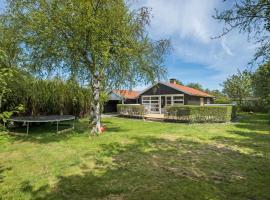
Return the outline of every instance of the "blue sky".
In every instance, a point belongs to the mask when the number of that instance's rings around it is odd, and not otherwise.
[[[136,0],[137,7],[145,6],[152,8],[152,21],[150,29],[150,36],[155,39],[168,38],[172,41],[173,51],[167,58],[165,64],[168,70],[168,78],[177,78],[185,83],[192,82],[197,82],[203,85],[204,88],[217,89],[221,89],[220,84],[230,75],[234,73],[239,69],[241,70],[246,68],[249,61],[251,60],[256,48],[255,44],[247,42],[247,37],[235,31],[224,37],[219,39],[211,39],[211,37],[219,35],[222,31],[223,25],[219,23],[211,17],[215,12],[215,8],[222,10],[229,6],[234,1],[228,1],[225,3],[221,0]]]
[[[150,37],[156,40],[166,38],[171,40],[173,51],[166,58],[165,65],[168,71],[168,78],[176,78],[185,83],[196,82],[202,84],[204,88],[215,89],[221,89],[220,84],[230,75],[234,73],[239,69],[241,70],[246,68],[249,61],[251,60],[256,48],[255,44],[247,42],[247,37],[235,31],[219,39],[210,39],[211,37],[216,36],[221,33],[223,25],[214,20],[212,17],[215,8],[222,9],[229,5],[223,3],[223,0],[132,0],[133,8],[137,8],[142,6],[146,6],[152,8],[152,18],[151,25],[149,29]],[[0,0],[0,10],[3,9],[4,0]],[[145,86],[139,86],[135,89],[141,89]]]

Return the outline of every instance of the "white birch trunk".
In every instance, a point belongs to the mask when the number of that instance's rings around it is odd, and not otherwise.
[[[100,81],[97,76],[93,76],[92,82],[92,86],[93,98],[91,104],[91,117],[90,122],[92,126],[91,134],[97,134],[101,133],[101,120],[100,97]]]

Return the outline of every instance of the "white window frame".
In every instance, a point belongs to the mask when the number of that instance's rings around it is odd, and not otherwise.
[[[185,105],[184,104],[184,94],[168,94],[164,95],[142,95],[141,98],[142,102],[140,103],[145,106],[147,110],[151,113],[160,113],[161,115],[161,97],[164,96],[165,96],[165,106],[167,106],[168,104],[168,97],[170,97],[170,100],[171,104],[168,105]],[[152,105],[154,106],[158,105],[159,109],[158,111],[152,111]],[[183,97],[180,99],[174,99],[174,97]],[[156,98],[154,99],[152,101],[152,98]],[[149,99],[149,100],[147,99],[148,97]],[[159,99],[156,99],[157,98]]]

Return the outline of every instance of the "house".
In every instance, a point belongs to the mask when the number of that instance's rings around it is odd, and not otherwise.
[[[163,82],[159,82],[147,88],[141,92],[125,90],[121,90],[113,91],[110,101],[117,101],[118,103],[129,104],[134,104],[138,103],[144,105],[148,112],[153,113],[164,113],[166,106],[175,105],[199,105],[212,104],[214,101],[214,96],[211,95],[199,90],[185,86],[177,84],[175,79],[170,79],[170,83]],[[116,107],[117,103],[116,102],[113,110],[117,109]]]
[[[104,112],[106,113],[113,112],[117,112],[117,104],[137,104],[139,103],[138,99],[139,101],[138,97],[140,93],[139,91],[125,90],[113,90],[110,95],[109,98],[109,100],[105,103],[104,108]]]

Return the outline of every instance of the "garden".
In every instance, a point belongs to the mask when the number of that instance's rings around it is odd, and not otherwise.
[[[152,84],[160,80],[167,80],[167,74],[177,74],[176,70],[168,72],[164,64],[173,49],[170,40],[165,38],[152,39],[149,31],[152,17],[151,9],[147,7],[135,8],[122,0],[97,0],[85,1],[69,0],[63,1],[53,0],[47,1],[5,0],[5,8],[1,9],[2,1],[0,1],[0,200],[80,199],[151,199],[155,200],[172,199],[199,199],[265,200],[270,198],[270,122],[270,78],[269,39],[260,33],[269,32],[269,12],[270,2],[260,0],[255,7],[247,0],[232,4],[232,8],[223,12],[216,11],[215,19],[224,22],[226,32],[221,37],[236,28],[250,35],[254,30],[260,45],[254,57],[255,68],[251,70],[245,69],[227,77],[222,84],[222,90],[211,90],[203,87],[198,83],[183,84],[180,80],[173,79],[184,87],[207,93],[218,103],[223,105],[200,106],[192,105],[166,104],[164,121],[160,122],[137,119],[145,117],[145,108],[141,105],[118,105],[119,114],[126,117],[111,116],[103,117],[103,109],[113,90]],[[258,10],[263,13],[254,20],[249,18],[249,10],[253,16]],[[22,134],[26,127],[27,135]],[[71,124],[62,124],[68,120]],[[126,99],[118,99],[119,103]]]

